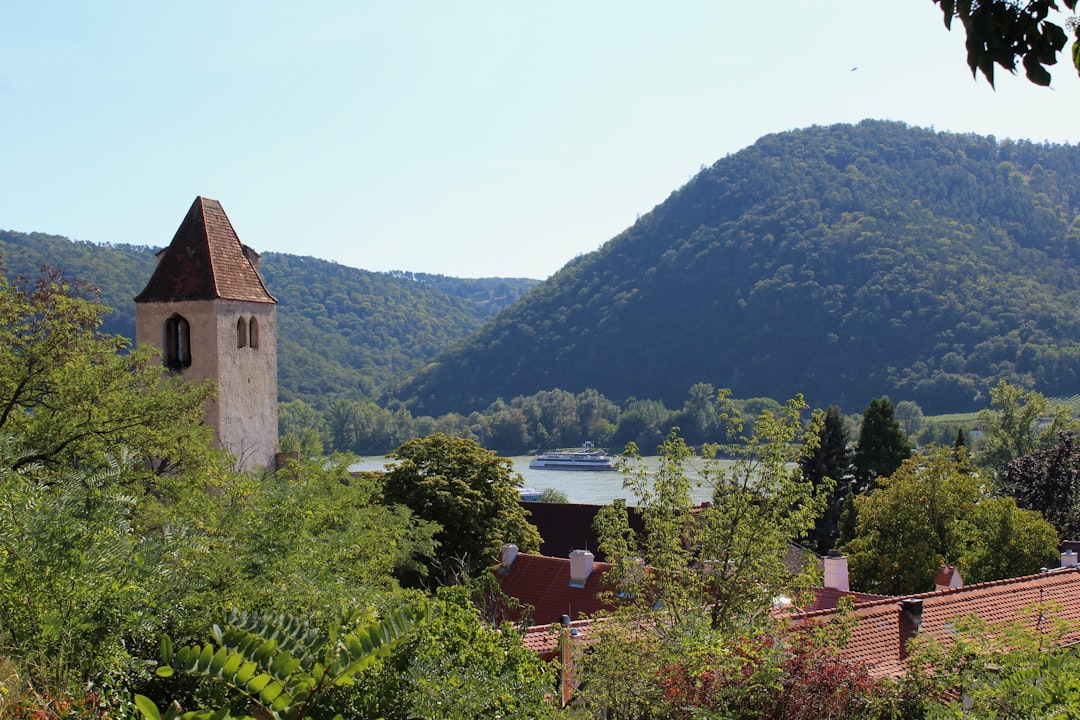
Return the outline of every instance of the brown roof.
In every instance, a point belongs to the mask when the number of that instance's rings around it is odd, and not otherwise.
[[[197,197],[177,231],[170,245],[160,253],[158,265],[144,290],[135,298],[135,302],[169,302],[187,300],[225,299],[264,303],[276,303],[275,298],[269,294],[219,202],[210,198]]]
[[[570,585],[570,560],[566,558],[555,558],[521,553],[517,555],[510,567],[499,567],[496,576],[503,592],[534,608],[530,619],[533,625],[548,625],[559,621],[564,614],[576,621],[584,615],[591,615],[610,607],[597,599],[598,592],[609,589],[603,585],[603,575],[613,566],[608,563],[594,562],[593,571],[582,588]]]
[[[537,502],[533,501],[523,501],[519,503],[529,512],[529,520],[538,530],[542,539],[539,554],[551,557],[566,558],[571,551],[580,549],[592,551],[598,561],[605,561],[606,557],[599,548],[599,538],[593,526],[596,514],[606,505]],[[628,507],[628,517],[631,528],[639,533],[645,529],[640,515],[635,507]]]
[[[917,634],[930,635],[945,642],[950,640],[955,620],[974,615],[989,624],[1024,620],[1027,616],[1025,610],[1038,603],[1050,602],[1059,606],[1056,618],[1075,625],[1076,631],[1065,636],[1067,641],[1080,640],[1080,570],[1073,568],[1056,570],[1029,576],[976,584],[904,597],[856,603],[854,610],[856,622],[843,653],[846,657],[866,663],[873,674],[881,676],[898,676],[904,674],[907,642]],[[903,602],[912,601],[921,601],[921,621],[917,626],[905,611]],[[829,620],[836,614],[834,610],[802,613],[799,617],[805,620]]]

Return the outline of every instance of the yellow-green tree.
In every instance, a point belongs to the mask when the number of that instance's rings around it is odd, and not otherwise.
[[[1018,509],[1011,499],[987,497],[978,475],[965,472],[956,462],[951,448],[940,448],[929,455],[912,456],[892,476],[879,479],[877,489],[856,498],[857,524],[854,539],[842,548],[848,556],[853,586],[867,592],[895,595],[932,591],[934,577],[942,564],[957,565],[966,580],[989,580],[1035,572],[1057,553],[1057,533],[1038,513]]]
[[[1070,419],[1068,408],[1062,405],[1054,406],[1040,393],[1001,381],[990,393],[992,408],[979,412],[979,421],[986,439],[975,457],[976,464],[987,472],[991,480],[1000,480],[1011,462],[1017,459],[1054,446],[1057,442],[1059,433],[1075,425]]]

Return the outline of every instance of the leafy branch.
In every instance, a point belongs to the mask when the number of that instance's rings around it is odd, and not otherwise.
[[[228,708],[184,711],[175,702],[163,713],[150,698],[140,695],[135,696],[136,706],[147,720],[224,720],[235,717],[286,720],[324,717],[317,704],[330,689],[354,685],[354,676],[388,653],[427,619],[425,611],[404,608],[390,613],[385,619],[343,631],[356,620],[356,612],[345,614],[324,633],[298,618],[283,614],[270,616],[231,610],[225,629],[216,625],[211,629],[212,642],[175,649],[168,637],[163,638],[161,649],[162,666],[156,671],[160,677],[171,677],[176,670],[216,680],[248,700],[256,715],[233,716]]]

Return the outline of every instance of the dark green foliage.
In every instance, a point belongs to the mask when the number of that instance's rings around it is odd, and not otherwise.
[[[858,514],[854,489],[854,483],[849,483],[842,503],[840,516],[838,524],[836,546],[840,547],[845,545],[856,537]]]
[[[878,479],[890,476],[911,454],[911,446],[906,436],[895,419],[893,406],[888,398],[875,398],[864,412],[863,418],[853,460],[854,474],[857,492],[864,492],[874,487]]]
[[[1065,27],[1047,19],[1050,10],[1059,10],[1057,0],[1030,0],[1026,2],[1016,2],[1008,0],[982,0],[978,2],[959,0],[933,0],[942,10],[946,27],[950,28],[954,17],[960,20],[966,32],[967,62],[974,77],[981,72],[990,83],[994,85],[994,70],[996,65],[1012,73],[1016,73],[1018,61],[1023,67],[1028,80],[1038,85],[1047,86],[1051,83],[1051,75],[1045,66],[1057,64],[1057,54],[1065,48],[1068,38]],[[1076,70],[1080,72],[1080,34],[1072,47],[1072,59]],[[1061,0],[1063,5],[1070,10],[1076,10],[1077,0]]]
[[[63,271],[66,277],[77,278],[99,288],[101,303],[115,311],[103,317],[102,332],[120,335],[133,340],[135,336],[135,320],[133,299],[145,286],[157,264],[154,251],[151,247],[123,245],[99,245],[36,232],[27,234],[0,230],[0,259],[6,267],[10,278],[20,275],[35,279],[44,265]]]
[[[1018,507],[1039,511],[1057,530],[1061,537],[1069,539],[1080,537],[1080,514],[1076,503],[1080,500],[1080,452],[1075,433],[1060,433],[1058,445],[1020,457],[1009,464],[998,485],[999,493],[1015,498]]]
[[[800,465],[804,478],[810,481],[816,489],[828,483],[830,490],[827,497],[825,511],[808,534],[807,543],[810,548],[822,556],[838,545],[837,540],[840,520],[845,498],[851,486],[852,475],[851,454],[843,416],[837,406],[829,406],[819,433],[819,445],[801,459]]]
[[[436,584],[452,584],[488,567],[495,559],[503,543],[514,543],[524,552],[538,551],[540,539],[536,528],[527,521],[516,489],[522,485],[521,477],[512,471],[512,463],[470,440],[440,434],[408,441],[389,456],[397,461],[385,475],[384,502],[408,507],[417,518],[439,524],[442,528],[434,535],[439,549],[426,559],[430,578]]]
[[[633,396],[680,408],[689,386],[699,382],[731,388],[737,397],[787,397],[803,391],[811,404],[862,407],[880,393],[916,402],[928,415],[978,409],[1000,376],[1062,396],[1080,391],[1080,287],[1075,266],[1080,255],[1080,228],[1074,224],[1074,198],[1080,197],[1080,147],[1043,145],[941,133],[888,122],[870,121],[776,134],[717,162],[596,252],[575,259],[478,332],[417,373],[395,394],[417,413],[481,410],[498,397],[525,396],[556,386],[575,393],[589,387],[620,403]]]

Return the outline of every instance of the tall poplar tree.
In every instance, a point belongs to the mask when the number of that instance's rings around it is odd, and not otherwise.
[[[894,406],[887,397],[873,399],[864,412],[859,435],[854,454],[854,473],[857,493],[865,492],[876,486],[878,478],[888,477],[897,470],[912,453],[910,442],[895,418]]]
[[[808,546],[820,555],[836,546],[838,527],[845,498],[852,479],[852,459],[847,430],[844,424],[844,418],[838,406],[829,406],[819,433],[819,444],[812,452],[804,456],[800,462],[803,477],[811,482],[816,490],[825,489],[827,493],[826,509],[807,536]]]

